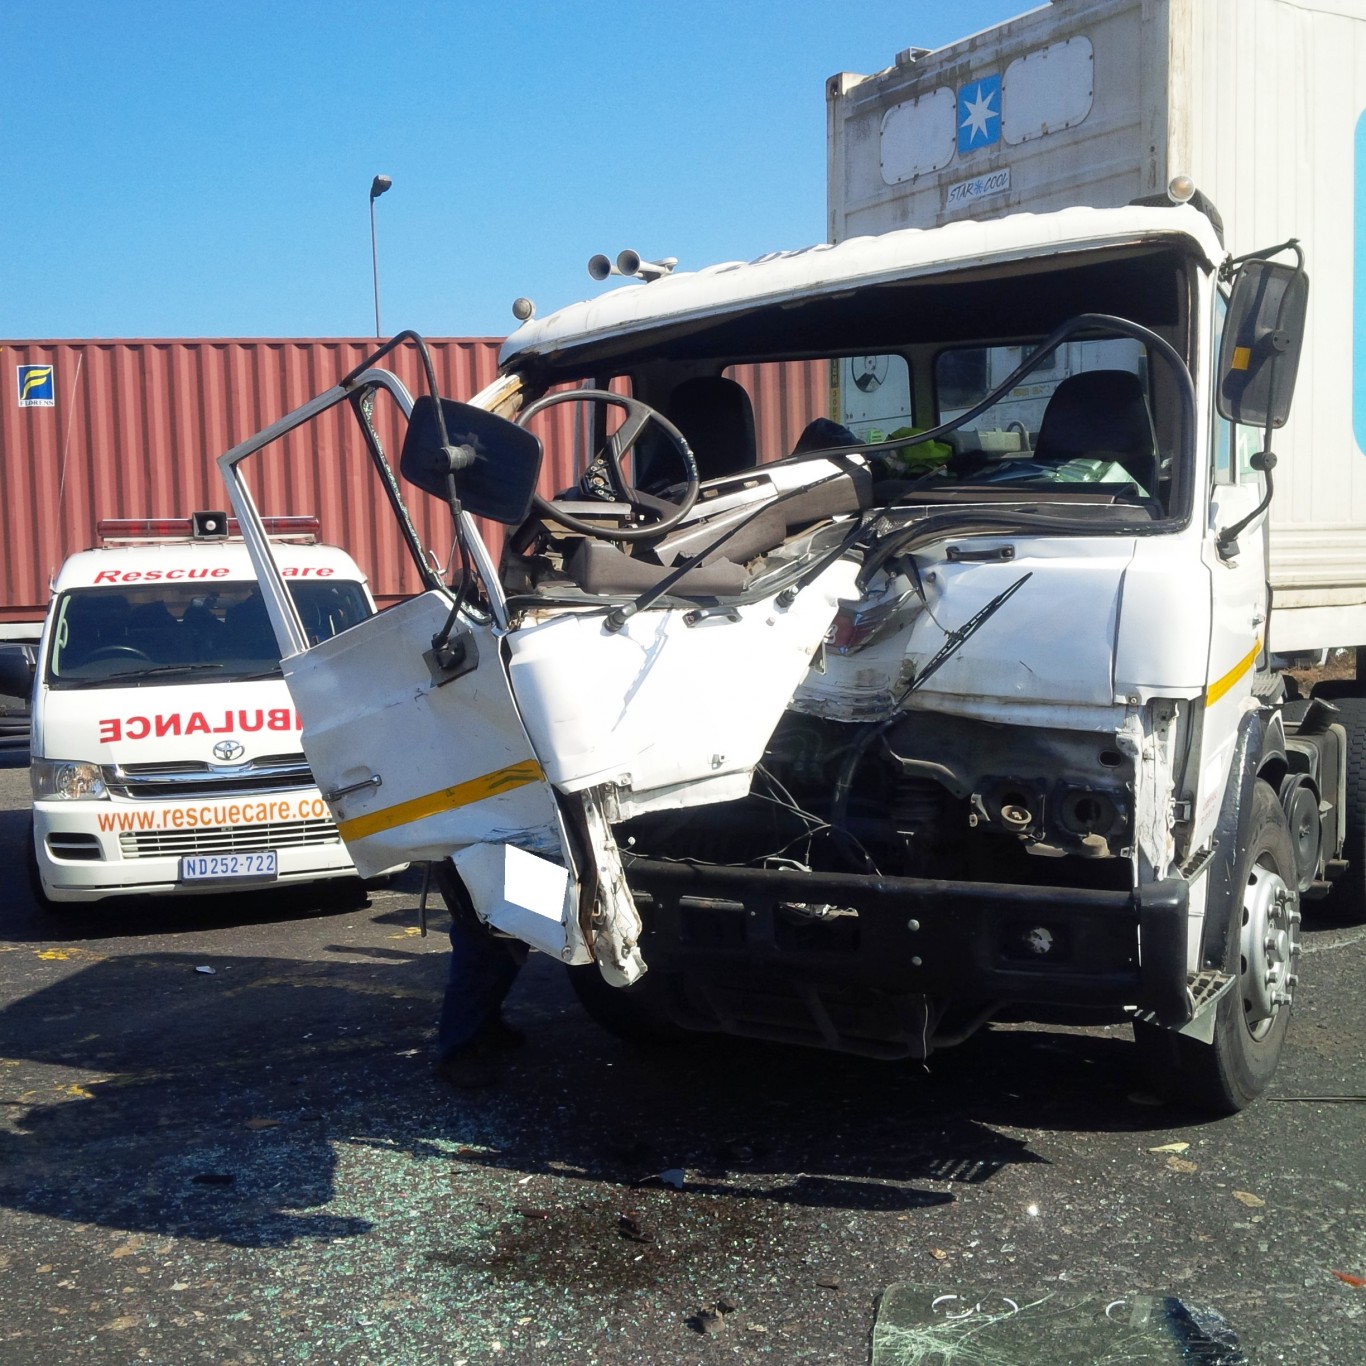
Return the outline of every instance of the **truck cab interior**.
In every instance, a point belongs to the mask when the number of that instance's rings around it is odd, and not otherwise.
[[[825,544],[816,529],[833,519],[871,511],[902,524],[966,505],[992,521],[1050,522],[1062,533],[1128,532],[1181,522],[1190,515],[1193,411],[1186,372],[1196,266],[1175,248],[1149,246],[1068,260],[1057,257],[926,279],[900,279],[637,334],[589,343],[524,365],[521,422],[551,444],[549,399],[577,405],[577,448],[585,452],[577,482],[542,499],[505,539],[500,574],[509,597],[637,594],[665,580],[676,595],[730,597],[767,583],[778,559]],[[643,402],[649,415],[627,412],[593,393]]]

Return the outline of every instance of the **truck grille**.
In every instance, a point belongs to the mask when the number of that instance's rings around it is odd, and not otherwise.
[[[152,764],[108,765],[104,770],[106,786],[113,795],[144,800],[266,792],[312,786],[313,778],[305,757],[300,753],[261,757],[241,764],[222,766],[198,762],[180,762]]]
[[[188,830],[127,832],[120,835],[119,840],[122,857],[127,860],[230,851],[250,851],[333,844],[341,842],[335,826],[328,818],[313,820],[269,823],[232,827],[207,827]]]

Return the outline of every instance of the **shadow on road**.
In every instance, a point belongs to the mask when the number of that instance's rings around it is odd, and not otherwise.
[[[587,1208],[571,1194],[626,1210],[660,1199],[704,1201],[713,1219],[755,1208],[920,1211],[955,1201],[959,1191],[1043,1158],[1003,1129],[1148,1130],[1170,1126],[1172,1113],[1139,1104],[1132,1050],[1116,1032],[996,1028],[925,1063],[892,1064],[717,1038],[646,1054],[605,1035],[581,1011],[558,964],[534,955],[511,999],[512,1018],[532,1037],[496,1090],[452,1093],[431,1078],[429,1050],[446,958],[389,931],[412,926],[417,877],[408,873],[371,905],[347,907],[348,935],[337,933],[335,892],[321,890],[104,904],[50,913],[36,909],[19,877],[0,893],[0,1180],[0,1206],[63,1220],[256,1247],[361,1237],[403,1208],[453,1209],[458,1220],[504,1226],[509,1191],[556,1190],[554,1211],[517,1211],[503,1245],[512,1266],[552,1254]],[[27,810],[0,811],[0,859],[15,870],[28,836]],[[686,1192],[675,1193],[663,1173],[686,1172]],[[611,1225],[607,1237],[636,1237]]]
[[[5,968],[11,1002],[0,1011],[0,1205],[61,1219],[252,1246],[363,1235],[396,1196],[443,1199],[458,1170],[477,1179],[602,1183],[631,1198],[662,1187],[661,1172],[684,1170],[689,1192],[845,1210],[916,1210],[953,1201],[956,1187],[989,1181],[1006,1167],[1042,1161],[1024,1141],[997,1132],[991,1125],[1144,1129],[1170,1123],[1169,1116],[1125,1101],[1134,1084],[1127,1048],[1115,1037],[1002,1030],[922,1065],[892,1065],[723,1040],[640,1054],[605,1035],[581,1014],[556,963],[534,957],[513,997],[512,1015],[533,1037],[496,1090],[451,1094],[432,1081],[427,1049],[444,973],[444,955],[331,944],[309,959],[146,951],[101,958],[97,939],[38,948],[9,939]],[[339,1159],[355,1167],[344,1184],[335,1179]]]

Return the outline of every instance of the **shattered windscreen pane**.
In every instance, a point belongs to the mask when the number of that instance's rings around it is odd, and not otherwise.
[[[1222,1315],[1171,1296],[1130,1296],[1107,1302],[1094,1297],[1048,1291],[1009,1297],[998,1291],[948,1290],[944,1287],[896,1283],[883,1294],[874,1330],[872,1366],[1040,1366],[1159,1366],[1163,1363],[1196,1363],[1200,1366],[1248,1366],[1235,1334]]]

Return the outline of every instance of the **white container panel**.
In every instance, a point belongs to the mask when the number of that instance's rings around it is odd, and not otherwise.
[[[1090,115],[1094,100],[1094,50],[1088,38],[1081,36],[1034,50],[1007,65],[1002,84],[1002,137],[1009,146],[1065,131],[1078,125]]]
[[[954,92],[946,87],[940,87],[929,94],[894,106],[884,116],[880,132],[880,157],[882,178],[888,186],[899,185],[943,168],[954,158],[956,139],[955,113],[956,103]]]

